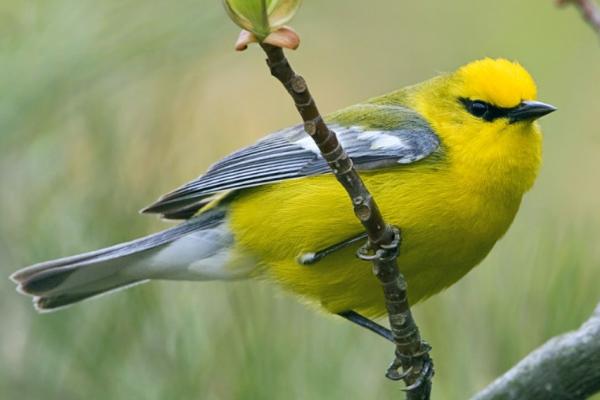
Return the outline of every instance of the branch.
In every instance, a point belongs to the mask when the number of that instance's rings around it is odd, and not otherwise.
[[[553,338],[531,353],[506,373],[475,396],[472,400],[501,400],[526,399],[533,400],[572,399],[584,399],[600,391],[600,302],[591,317],[577,330]]]
[[[293,99],[297,109],[303,120],[305,131],[312,137],[337,179],[347,192],[353,204],[355,214],[362,224],[368,235],[369,241],[359,254],[361,258],[371,260],[373,264],[373,271],[382,284],[391,328],[396,345],[395,358],[388,370],[386,376],[394,380],[403,379],[407,385],[407,399],[429,399],[433,372],[433,365],[428,353],[430,348],[421,338],[409,306],[407,298],[406,283],[403,276],[399,271],[396,260],[400,244],[400,231],[385,222],[377,205],[355,169],[352,161],[340,144],[335,133],[327,127],[309,91],[305,80],[293,71],[281,48],[262,42],[261,46],[267,56],[267,63],[273,76],[281,82]],[[402,375],[397,371],[400,367],[404,368]]]
[[[557,0],[557,5],[562,6],[569,4],[572,4],[577,7],[580,11],[585,21],[600,35],[600,9],[596,3],[592,0]]]

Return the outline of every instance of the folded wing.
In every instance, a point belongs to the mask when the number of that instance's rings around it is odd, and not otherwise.
[[[141,211],[147,213],[158,213],[168,219],[183,219],[188,218],[213,199],[219,193],[278,182],[284,180],[328,173],[329,168],[311,138],[304,133],[302,126],[298,125],[269,135],[255,144],[235,152],[210,167],[204,175],[163,196],[156,202]],[[401,164],[408,164],[421,160],[437,150],[440,144],[439,140],[426,121],[413,111],[402,107],[368,105],[368,112],[357,113],[356,124],[328,122],[328,126],[336,132],[341,143],[359,170],[369,170]],[[373,113],[380,113],[393,122],[385,126],[371,127],[365,123],[366,116],[373,120]]]

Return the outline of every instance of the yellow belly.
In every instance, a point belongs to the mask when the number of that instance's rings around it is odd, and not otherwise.
[[[293,180],[243,191],[232,201],[229,215],[231,227],[236,236],[236,250],[261,261],[262,276],[276,281],[289,290],[321,305],[330,312],[355,310],[371,317],[381,316],[385,312],[381,288],[376,278],[372,275],[370,263],[358,260],[355,256],[357,245],[335,253],[312,265],[301,265],[295,259],[304,252],[314,252],[362,233],[361,226],[353,214],[348,197],[333,176],[325,175],[297,180]],[[486,256],[498,239],[506,232],[518,209],[522,194],[504,191],[482,190],[475,185],[464,185],[450,168],[416,165],[399,167],[385,172],[370,172],[361,174],[388,221],[402,228],[403,242],[398,263],[408,282],[410,302],[414,304],[453,284]]]

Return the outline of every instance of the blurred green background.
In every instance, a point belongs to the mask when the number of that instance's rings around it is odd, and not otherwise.
[[[96,0],[3,0],[0,4],[0,292],[0,394],[7,399],[401,399],[400,386],[382,377],[393,348],[377,337],[336,318],[314,312],[272,286],[254,283],[153,283],[53,314],[37,315],[26,298],[17,295],[7,277],[14,269],[39,261],[93,249],[155,231],[166,225],[155,219],[136,212],[159,195],[200,174],[212,162],[268,132],[299,121],[280,85],[270,77],[257,47],[241,54],[232,50],[238,31],[222,10],[220,1]],[[466,399],[550,337],[580,325],[600,299],[600,214],[598,100],[600,53],[597,38],[574,9],[556,9],[552,0],[525,2],[521,0],[432,2],[335,0],[307,0],[292,24],[302,34],[303,46],[289,57],[307,79],[324,113],[432,76],[483,56],[502,56],[521,61],[537,79],[540,97],[561,110],[541,122],[545,132],[545,166],[533,191],[528,195],[513,227],[482,265],[455,286],[415,309],[423,334],[432,345],[436,368],[434,399]]]

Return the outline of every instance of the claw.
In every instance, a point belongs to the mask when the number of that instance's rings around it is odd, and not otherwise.
[[[408,392],[419,388],[424,382],[429,381],[434,374],[434,369],[433,371],[431,359],[428,358],[424,361],[422,369],[419,372],[419,376],[415,382],[409,386],[401,390]]]
[[[377,258],[379,256],[376,254],[374,254],[370,251],[372,250],[369,241],[362,246],[358,249],[356,254],[358,258],[364,261],[371,261]]]
[[[409,392],[418,388],[422,385],[424,381],[424,377],[423,376],[419,376],[419,378],[413,384],[402,389],[401,390],[405,392]]]
[[[386,373],[386,376],[388,379],[396,381],[405,379],[408,375],[412,373],[413,369],[413,366],[409,367],[407,370],[400,373],[398,369],[401,365],[396,365],[395,361],[388,369]]]

